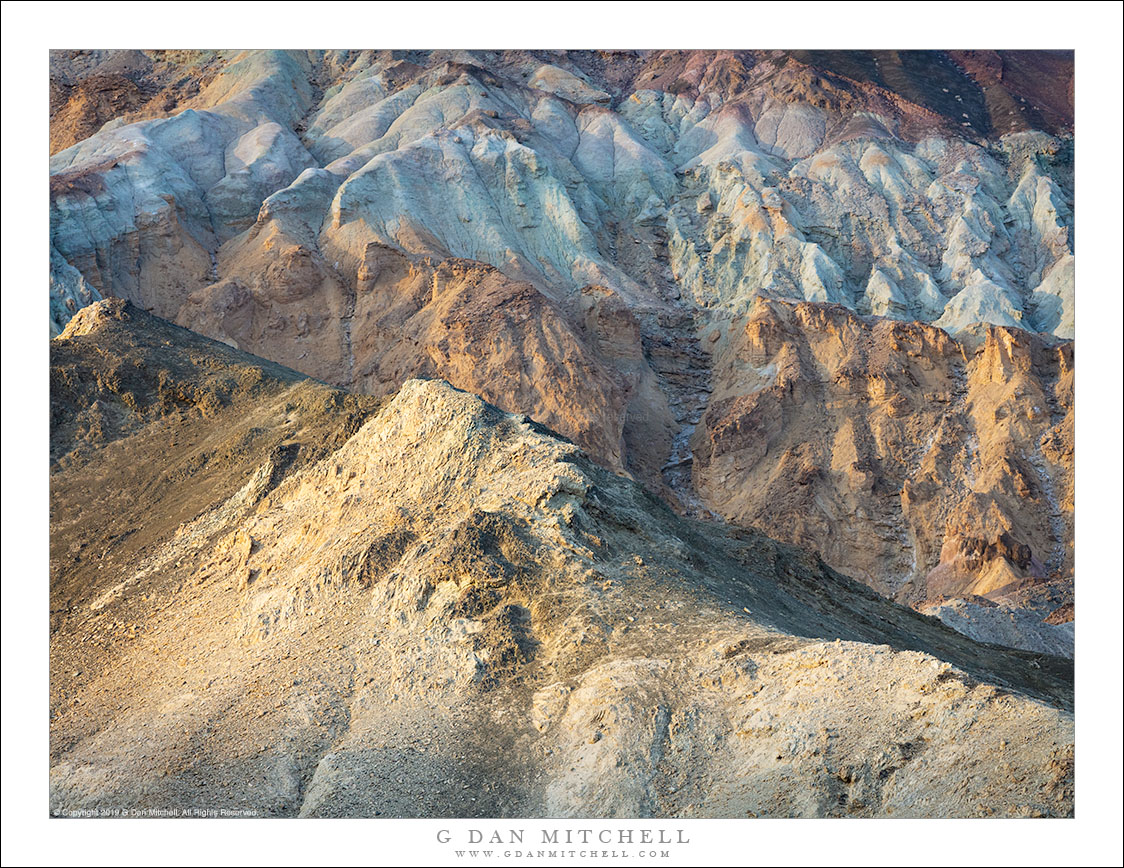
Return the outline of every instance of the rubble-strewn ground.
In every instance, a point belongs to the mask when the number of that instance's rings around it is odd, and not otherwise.
[[[281,816],[1066,816],[1073,813],[1072,667],[1066,659],[982,645],[833,571],[818,558],[750,531],[682,518],[635,481],[607,470],[541,424],[502,411],[439,380],[409,380],[386,401],[350,395],[172,326],[120,301],[86,308],[52,344],[51,808],[245,808]]]

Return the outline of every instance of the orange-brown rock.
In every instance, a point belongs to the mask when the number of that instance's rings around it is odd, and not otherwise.
[[[643,358],[639,326],[626,306],[609,290],[591,286],[582,293],[574,327],[561,310],[530,284],[512,280],[493,267],[472,260],[412,258],[384,245],[370,244],[357,273],[357,286],[352,291],[316,250],[305,246],[271,221],[260,234],[226,247],[232,276],[192,294],[177,315],[177,322],[203,334],[307,372],[320,379],[373,395],[391,394],[409,377],[439,377],[511,411],[524,412],[576,441],[608,468],[625,469],[627,440],[633,441],[637,474],[657,480],[660,458],[670,442],[672,422],[654,376]]]
[[[442,378],[509,411],[526,413],[578,442],[606,466],[621,470],[624,462],[623,432],[630,385],[569,325],[559,309],[529,283],[513,281],[491,266],[468,260],[453,259],[436,262],[424,257],[414,262],[394,249],[371,243],[360,268],[352,333],[355,337],[352,382],[360,391],[378,395],[394,393],[405,380],[415,376]]]
[[[342,384],[349,381],[349,354],[346,325],[352,309],[353,294],[315,248],[311,248],[271,224],[262,235],[236,239],[225,247],[222,262],[229,263],[224,279],[191,292],[172,316],[177,323],[238,348],[275,360],[329,383]]]
[[[745,321],[732,326],[715,350],[714,395],[693,442],[696,484],[705,503],[730,520],[759,527],[771,535],[821,552],[826,562],[907,603],[968,593],[997,600],[1026,587],[1073,574],[1073,344],[1054,345],[1028,333],[1004,327],[982,326],[955,338],[932,326],[861,317],[839,306],[760,302]]]

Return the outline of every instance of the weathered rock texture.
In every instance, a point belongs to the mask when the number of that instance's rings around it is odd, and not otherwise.
[[[1065,660],[983,646],[830,570],[818,559],[749,531],[680,518],[635,482],[609,472],[546,429],[439,381],[410,380],[387,402],[349,395],[160,322],[132,306],[106,301],[86,309],[52,345],[52,579],[51,804],[54,811],[88,808],[240,808],[281,816],[1066,816],[1073,812],[1072,670]]]
[[[1029,587],[1044,587],[1073,575],[1073,344],[1054,345],[1019,330],[987,324],[954,336],[928,325],[861,318],[843,307],[763,301],[745,321],[732,324],[714,352],[714,392],[693,442],[698,488],[703,498],[724,516],[823,553],[826,562],[907,603],[964,594],[998,599]]]
[[[1072,581],[1070,400],[1073,318],[1072,54],[1063,52],[745,52],[228,51],[56,53],[53,144],[66,145],[51,160],[51,331],[56,335],[78,308],[103,296],[122,297],[191,329],[346,388],[385,396],[412,375],[436,376],[551,425],[611,469],[625,469],[686,513],[760,522],[757,480],[787,481],[797,463],[820,481],[784,494],[785,514],[810,506],[796,522],[771,521],[772,534],[819,550],[833,565],[905,600],[996,594],[1014,582]],[[745,464],[713,457],[707,441],[759,380],[736,356],[764,301],[769,311],[806,301],[824,312],[798,317],[771,354],[803,358],[837,329],[882,349],[841,348],[823,370],[804,362],[784,375],[802,394],[804,421],[819,414],[834,440],[792,458],[793,441]],[[889,391],[861,410],[865,378]],[[826,387],[817,379],[829,368],[843,379]],[[75,118],[107,121],[94,135]],[[925,444],[938,426],[945,432],[933,452]],[[695,449],[706,450],[706,468],[694,468]],[[975,437],[991,452],[967,455]]]

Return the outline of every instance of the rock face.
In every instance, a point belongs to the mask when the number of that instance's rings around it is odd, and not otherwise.
[[[513,280],[494,268],[478,261],[412,257],[374,242],[366,249],[355,292],[348,294],[307,251],[295,246],[240,260],[238,275],[192,295],[178,319],[208,334],[241,347],[269,354],[329,381],[343,381],[364,394],[391,394],[410,376],[437,376],[512,411],[520,410],[574,438],[608,468],[623,468],[626,440],[639,441],[648,435],[644,419],[631,423],[628,410],[634,399],[659,407],[655,377],[644,360],[638,324],[611,291],[589,286],[581,299],[584,314],[573,326],[557,305],[528,283]],[[673,419],[665,408],[662,429],[651,433],[670,442]],[[268,291],[282,274],[292,292],[287,298]],[[329,315],[312,313],[311,300],[322,299]]]
[[[1063,659],[984,646],[833,571],[816,558],[751,532],[678,517],[637,483],[601,468],[571,442],[440,381],[410,380],[388,400],[351,396],[169,325],[117,300],[85,309],[52,344],[52,587],[51,808],[240,808],[280,816],[1066,816],[1073,812],[1072,669]]]
[[[763,301],[746,320],[732,324],[714,351],[714,393],[693,440],[698,488],[704,500],[725,517],[822,553],[826,561],[887,595],[911,604],[968,595],[999,601],[1039,596],[1039,605],[1073,576],[1073,345],[1055,346],[1019,330],[984,325],[955,337],[931,326],[861,318],[842,307]]]
[[[51,331],[57,335],[78,308],[101,297],[120,297],[191,329],[351,390],[388,396],[411,376],[439,376],[512,412],[528,413],[578,443],[606,468],[627,471],[686,514],[768,525],[775,537],[814,548],[833,566],[913,605],[977,596],[1013,604],[1013,589],[1040,585],[1034,606],[1072,579],[1072,364],[1073,310],[1072,53],[1060,52],[705,52],[232,51],[55,53],[52,143],[62,147],[51,160]],[[791,435],[758,456],[733,427],[787,424],[787,413],[805,427],[818,414],[834,443],[811,442],[800,454]],[[807,406],[789,406],[775,390],[753,397],[762,380],[743,356],[805,360],[784,375]],[[822,310],[788,318],[767,350],[743,347],[762,310]],[[777,501],[791,522],[770,514],[755,486],[769,479],[772,491],[806,471],[815,476]],[[873,346],[827,349],[832,330]],[[94,134],[76,118],[106,120]]]

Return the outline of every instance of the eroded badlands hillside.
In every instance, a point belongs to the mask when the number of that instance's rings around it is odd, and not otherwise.
[[[103,296],[118,296],[197,332],[353,391],[388,397],[412,376],[440,377],[511,412],[525,413],[576,441],[602,466],[630,473],[684,514],[721,516],[817,552],[833,567],[976,635],[1031,649],[1072,653],[1072,359],[1073,315],[1072,54],[1061,52],[392,52],[388,51],[92,52],[52,54],[51,331],[57,335],[77,309]]]
[[[51,805],[54,811],[88,808],[236,808],[283,816],[1065,816],[1073,812],[1072,672],[1067,661],[977,643],[834,572],[820,559],[747,530],[679,517],[635,481],[609,471],[541,425],[438,381],[411,380],[385,401],[348,394],[185,331],[116,299],[85,308],[52,343]]]

